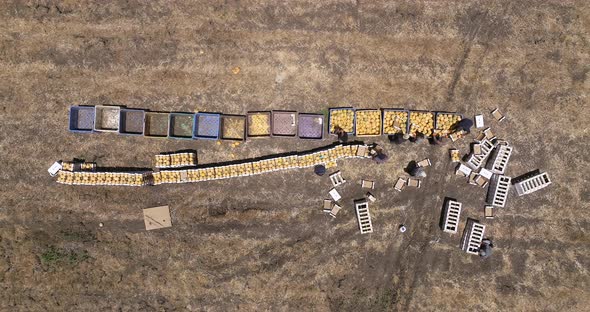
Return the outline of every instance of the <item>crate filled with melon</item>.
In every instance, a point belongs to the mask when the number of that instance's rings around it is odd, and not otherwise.
[[[409,129],[409,112],[404,109],[383,109],[382,118],[382,131],[384,135],[390,135],[399,133],[404,134],[408,133]]]
[[[431,136],[434,130],[435,114],[429,111],[410,111],[409,114],[410,122],[409,133],[411,136],[415,136],[419,133],[422,133],[424,136],[429,137]]]
[[[462,119],[462,115],[456,113],[446,112],[437,112],[436,114],[434,134],[438,134],[445,137],[449,135],[453,132],[452,130],[454,126],[458,124]]]
[[[356,110],[355,115],[355,124],[356,136],[363,137],[373,136],[377,136],[381,135],[382,125],[381,111],[377,109],[364,109],[360,110]]]
[[[336,131],[338,128],[342,129],[350,135],[355,135],[355,112],[354,108],[331,108],[329,111],[329,134],[336,134]]]

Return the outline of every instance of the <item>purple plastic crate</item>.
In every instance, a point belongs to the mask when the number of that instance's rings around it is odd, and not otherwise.
[[[215,140],[219,139],[220,131],[220,114],[212,113],[197,113],[196,116],[194,125],[193,136],[194,139],[210,139]]]
[[[272,120],[271,124],[272,128],[272,136],[284,136],[293,137],[297,135],[297,117],[298,113],[295,111],[272,111]]]
[[[298,137],[302,139],[316,139],[320,140],[323,138],[324,130],[324,116],[321,114],[299,114],[298,127]]]

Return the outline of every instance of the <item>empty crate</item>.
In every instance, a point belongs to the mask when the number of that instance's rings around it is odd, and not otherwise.
[[[170,113],[169,126],[169,130],[168,135],[170,138],[181,139],[193,139],[193,133],[195,113]]]
[[[297,112],[293,111],[272,111],[272,136],[284,136],[293,137],[297,135]]]
[[[232,140],[241,141],[245,140],[246,132],[246,116],[240,115],[221,115],[221,138],[225,140]]]
[[[298,121],[298,137],[302,139],[317,139],[321,140],[323,138],[324,130],[324,116],[321,114],[299,114]]]
[[[197,113],[195,117],[194,127],[193,132],[193,139],[206,139],[215,140],[219,139],[220,135],[220,123],[221,115],[216,113]]]
[[[143,135],[144,129],[145,115],[145,111],[141,110],[133,109],[120,109],[120,116],[119,133],[126,135]]]
[[[72,132],[79,132],[81,133],[92,132],[94,128],[95,112],[95,108],[92,106],[70,106],[69,125],[69,130]]]
[[[119,128],[120,118],[120,106],[107,106],[99,105],[95,107],[95,111],[94,130],[102,132],[117,132]]]
[[[158,137],[163,138],[168,136],[169,122],[169,113],[153,112],[146,112],[145,114],[144,135],[150,137]]]

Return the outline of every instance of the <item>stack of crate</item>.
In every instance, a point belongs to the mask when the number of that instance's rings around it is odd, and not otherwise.
[[[155,168],[177,168],[191,166],[196,166],[197,162],[196,154],[192,152],[181,152],[183,153],[161,154],[155,156]]]

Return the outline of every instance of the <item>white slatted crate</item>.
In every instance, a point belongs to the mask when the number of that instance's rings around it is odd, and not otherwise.
[[[504,174],[509,160],[511,156],[512,151],[512,147],[506,144],[499,145],[494,151],[488,161],[487,168],[492,172],[496,174]]]
[[[477,255],[479,251],[484,235],[485,231],[485,225],[479,223],[479,221],[472,219],[468,219],[467,223],[462,236],[461,243],[461,249],[468,253]]]
[[[445,209],[443,225],[443,231],[449,233],[457,233],[458,228],[460,219],[460,215],[462,207],[462,203],[452,200],[447,200],[444,209]]]
[[[549,178],[547,173],[539,173],[531,177],[525,179],[514,184],[516,190],[519,196],[529,194],[544,188],[552,183]]]
[[[495,175],[492,179],[488,190],[487,199],[487,203],[494,206],[499,207],[504,207],[507,199],[510,187],[511,178],[503,175]]]
[[[355,208],[357,216],[359,227],[361,234],[369,233],[373,232],[373,229],[367,200],[363,199],[355,201]]]
[[[478,155],[473,154],[475,153],[471,153],[471,154],[467,162],[466,162],[471,168],[475,170],[481,167],[484,162],[486,159],[491,153],[495,146],[494,142],[493,144],[490,140],[483,138],[479,144],[480,145],[481,153]]]

